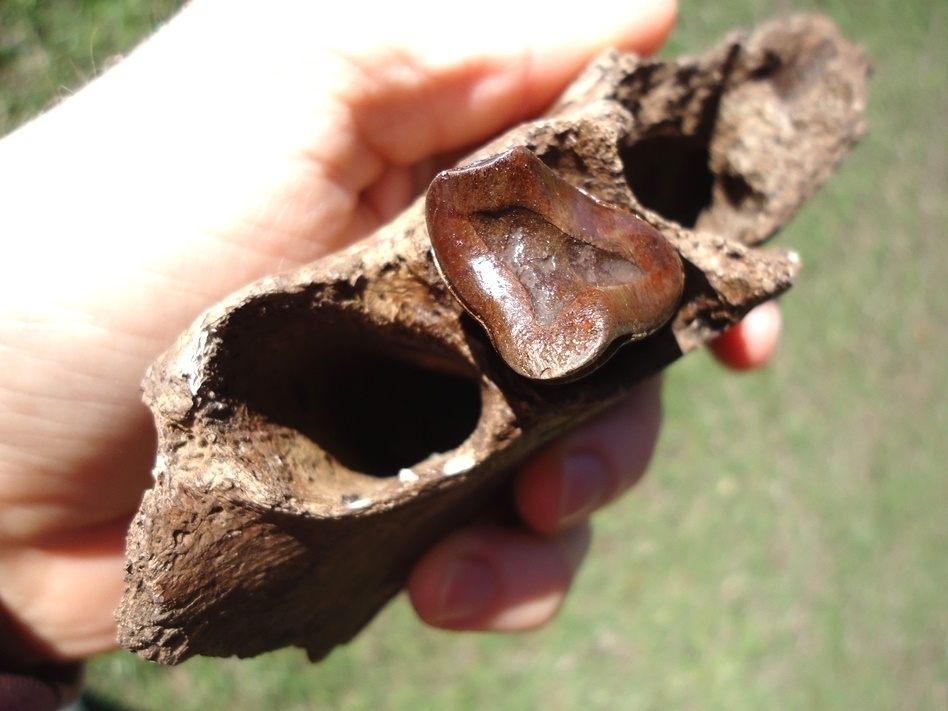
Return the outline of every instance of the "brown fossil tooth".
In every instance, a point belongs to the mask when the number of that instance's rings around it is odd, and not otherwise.
[[[502,154],[437,175],[429,188],[426,200],[427,225],[437,265],[449,289],[486,330],[496,350],[516,373],[539,380],[573,379],[602,364],[619,344],[645,337],[665,324],[676,310],[685,282],[680,256],[659,231],[634,214],[602,202],[564,181],[528,149],[518,146]]]

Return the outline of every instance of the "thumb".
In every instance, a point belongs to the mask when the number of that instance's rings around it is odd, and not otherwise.
[[[361,138],[383,159],[395,165],[408,165],[433,155],[480,143],[509,126],[537,114],[550,104],[588,61],[605,48],[612,47],[646,54],[657,50],[672,29],[677,9],[675,0],[596,0],[570,16],[530,3],[468,3],[452,8],[450,16],[427,3],[390,4],[385,22],[375,21],[367,32],[357,23],[342,23],[339,34],[325,43],[349,63],[350,71],[339,97],[351,110]]]

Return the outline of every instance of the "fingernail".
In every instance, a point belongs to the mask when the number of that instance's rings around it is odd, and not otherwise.
[[[579,453],[566,456],[563,466],[564,478],[559,507],[559,524],[561,528],[566,528],[575,524],[584,519],[604,501],[609,483],[608,473],[604,463],[599,457],[586,453]]]
[[[491,604],[496,594],[497,584],[493,569],[479,558],[459,558],[451,563],[443,581],[438,604],[437,621],[441,623],[456,623],[468,620]]]

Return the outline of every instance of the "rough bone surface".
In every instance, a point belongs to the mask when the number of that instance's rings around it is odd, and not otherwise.
[[[288,645],[302,646],[315,661],[354,636],[401,587],[415,559],[444,533],[502,497],[511,468],[552,438],[622,397],[634,384],[721,333],[754,306],[789,289],[800,265],[792,252],[757,247],[790,219],[862,133],[868,60],[823,17],[801,16],[774,21],[752,34],[735,33],[702,56],[666,61],[608,51],[591,64],[543,118],[509,131],[464,162],[525,145],[564,179],[599,199],[635,212],[659,229],[681,255],[685,268],[684,293],[673,319],[654,335],[625,347],[593,374],[570,383],[546,384],[518,376],[498,358],[480,325],[467,316],[442,281],[431,257],[422,198],[377,233],[347,250],[295,271],[261,280],[208,310],[149,370],[142,388],[160,433],[154,487],[146,494],[128,536],[126,591],[117,613],[121,645],[150,660],[174,664],[194,655],[248,656]]]

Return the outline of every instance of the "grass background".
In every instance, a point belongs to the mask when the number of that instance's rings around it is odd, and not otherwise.
[[[154,667],[121,652],[99,658],[90,667],[89,687],[95,698],[130,709],[551,709],[948,709],[948,317],[948,189],[948,2],[924,0],[722,0],[681,0],[681,19],[665,53],[701,52],[734,26],[747,26],[795,9],[815,9],[831,15],[849,37],[862,43],[876,62],[869,103],[870,133],[826,187],[778,238],[801,253],[805,267],[797,287],[782,300],[787,334],[774,364],[757,374],[725,375],[706,354],[691,355],[668,371],[666,396],[667,422],[651,473],[636,491],[596,519],[596,544],[561,617],[546,629],[520,637],[445,634],[422,627],[399,599],[359,639],[316,666],[292,649],[246,661],[195,659],[177,668]],[[4,0],[0,5],[0,132],[4,133],[91,78],[175,9],[176,1]]]

